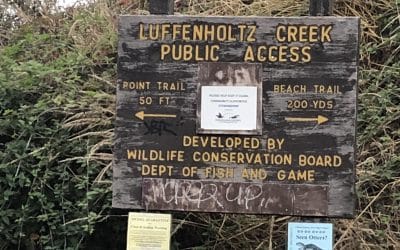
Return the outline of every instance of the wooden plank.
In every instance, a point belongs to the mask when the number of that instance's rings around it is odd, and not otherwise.
[[[328,196],[328,185],[295,185],[276,183],[259,183],[245,182],[237,183],[197,180],[144,178],[142,188],[143,206],[148,210],[164,210],[199,211],[224,212],[228,211],[236,213],[259,214],[278,214],[293,215],[324,216],[328,214],[327,204],[319,201],[327,200]]]
[[[334,0],[310,0],[309,11],[311,16],[329,16],[333,15],[333,8]]]
[[[149,10],[151,14],[155,14],[159,15],[163,14],[172,15],[174,14],[174,0],[149,0]]]
[[[300,197],[302,192],[312,193],[313,188],[327,187],[326,196],[321,196],[321,208],[309,208],[312,200],[309,196],[298,199],[294,205],[287,206],[291,215],[350,217],[354,214],[355,195],[354,188],[355,139],[359,18],[337,17],[263,18],[164,16],[121,16],[119,26],[117,106],[113,176],[113,208],[143,209],[144,194],[148,195],[152,184],[155,188],[166,180],[213,182],[224,192],[224,185],[245,186],[249,183],[283,188],[278,194],[284,196],[287,187]],[[219,64],[246,65],[251,64],[260,65],[261,96],[257,100],[261,106],[262,126],[261,134],[242,135],[234,131],[230,134],[198,134],[198,106],[200,102],[198,92],[199,83],[207,84],[207,80],[201,80],[200,65],[206,63],[212,68]],[[227,206],[219,212],[259,213],[256,208],[249,211]],[[171,204],[159,204],[162,209],[183,209]],[[159,31],[150,36],[150,27]],[[204,212],[214,212],[211,208],[204,208]],[[261,213],[277,213],[271,210],[265,210]],[[147,183],[147,178],[160,180]],[[142,189],[145,182],[149,190]],[[195,33],[198,39],[192,39]],[[213,31],[204,32],[206,28]],[[254,52],[252,58],[249,51]],[[154,204],[148,207],[158,207]]]

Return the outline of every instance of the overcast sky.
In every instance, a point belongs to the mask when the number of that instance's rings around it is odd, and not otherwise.
[[[80,3],[84,3],[88,1],[86,0],[60,0],[56,1],[58,2],[57,4],[62,7],[68,7],[72,6],[76,3],[78,2]]]

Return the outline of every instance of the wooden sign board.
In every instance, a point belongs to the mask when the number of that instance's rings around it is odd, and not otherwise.
[[[113,207],[127,209],[165,210],[345,217],[353,216],[355,199],[354,180],[358,42],[359,38],[359,19],[351,17],[304,17],[298,18],[155,16],[121,16],[119,26],[117,106],[113,176]],[[230,123],[238,122],[237,128]]]

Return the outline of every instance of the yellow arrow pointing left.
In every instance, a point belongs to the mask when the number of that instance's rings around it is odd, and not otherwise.
[[[174,114],[145,114],[145,112],[144,111],[140,111],[136,113],[135,116],[141,120],[143,120],[147,117],[164,118],[176,118],[176,115]]]

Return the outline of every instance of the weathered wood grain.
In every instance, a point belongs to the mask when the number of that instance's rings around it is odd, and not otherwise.
[[[201,17],[181,16],[172,17],[160,16],[121,16],[119,27],[117,106],[113,176],[113,207],[131,209],[154,209],[217,212],[282,214],[313,216],[353,217],[355,199],[354,180],[357,79],[359,18],[326,17],[276,18]],[[198,95],[199,73],[199,62],[195,60],[184,61],[160,60],[160,48],[161,44],[216,44],[220,45],[218,62],[229,63],[243,63],[243,54],[247,46],[297,46],[310,45],[312,60],[308,62],[250,62],[262,65],[261,75],[262,87],[262,135],[218,135],[197,134],[197,106],[200,102]],[[207,42],[185,41],[167,36],[163,41],[138,40],[139,23],[146,24],[224,24],[235,25],[244,24],[257,26],[256,42]],[[274,205],[264,209],[254,206],[244,208],[222,199],[223,208],[215,205],[219,203],[213,198],[201,203],[200,209],[193,203],[181,198],[179,204],[162,202],[162,194],[153,192],[166,183],[195,183],[202,185],[215,184],[218,191],[215,195],[223,198],[229,184],[237,190],[253,184],[268,191],[261,197],[268,199],[272,193],[280,197]],[[279,43],[276,39],[276,28],[278,24],[305,25],[332,25],[331,42],[305,42]],[[197,146],[184,146],[185,138],[195,136],[214,137],[225,142],[231,138],[256,138],[260,145],[254,148],[239,147]],[[172,150],[184,151],[183,161],[165,160],[128,159],[127,150],[153,150],[165,153]],[[339,166],[325,167],[300,164],[299,155],[340,156],[341,162]],[[291,164],[279,164],[272,162],[237,162],[238,154],[248,154],[242,157],[252,157],[256,154],[265,155],[292,154]],[[193,159],[194,152],[205,153],[231,154],[236,156],[236,161],[231,162],[217,161],[206,161]],[[143,165],[157,165],[172,166],[170,174],[142,176]],[[314,171],[313,180],[288,180],[287,176],[292,171]],[[184,90],[178,91],[158,89],[157,81],[184,83]],[[287,93],[274,91],[277,85],[286,87],[295,85],[304,86],[308,90],[303,93]],[[314,93],[314,85],[323,86],[334,85],[340,87],[340,93]],[[217,177],[206,173],[212,169],[234,169],[233,177]],[[124,89],[124,82],[141,82],[149,82],[148,89]],[[250,169],[266,174],[267,178],[248,178],[242,173]],[[141,111],[145,114],[157,114],[174,115],[175,117],[146,117],[142,120],[134,115]],[[305,100],[308,108],[288,108],[289,103],[298,100]],[[315,121],[295,121],[296,118],[316,118],[321,115],[329,120],[319,124]],[[193,176],[184,176],[181,171],[186,167],[198,167]],[[140,97],[151,97],[154,103],[147,105],[140,105]],[[332,108],[315,106],[313,100],[332,104]],[[161,97],[170,99],[168,105],[157,103]],[[284,139],[283,147],[279,148],[275,142],[280,139]],[[280,181],[279,175],[283,170],[287,177]],[[174,192],[169,185],[167,192]],[[275,140],[274,149],[271,140]],[[315,199],[314,194],[321,198]]]

